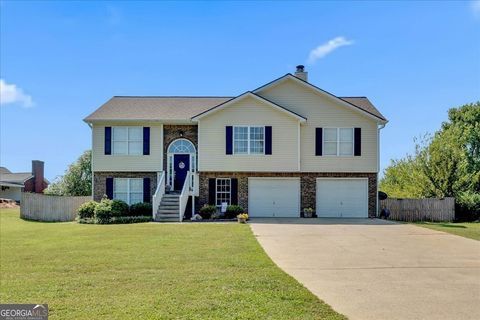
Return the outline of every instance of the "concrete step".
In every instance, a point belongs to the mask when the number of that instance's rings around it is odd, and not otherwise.
[[[177,204],[179,203],[179,199],[163,199],[162,198],[161,203],[166,203]]]
[[[177,204],[162,204],[159,206],[159,210],[165,210],[163,209],[170,210],[177,210],[178,212],[179,208],[179,205]]]
[[[181,196],[180,195],[164,194],[162,198],[163,199],[177,199]]]
[[[157,222],[179,222],[179,217],[175,217],[159,218],[158,217],[154,220]]]
[[[179,212],[178,208],[176,209],[162,209],[161,207],[158,211],[157,215],[160,214],[177,214],[178,216]]]

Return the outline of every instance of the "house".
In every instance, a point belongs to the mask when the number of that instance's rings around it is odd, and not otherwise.
[[[93,198],[99,201],[104,194],[111,198],[123,199],[130,204],[141,201],[152,201],[154,214],[157,220],[183,219],[205,204],[238,204],[247,210],[251,217],[300,217],[304,208],[314,208],[318,217],[375,217],[377,210],[377,180],[379,168],[379,133],[388,121],[366,97],[338,97],[309,83],[304,66],[298,66],[295,74],[287,74],[258,88],[235,97],[189,97],[167,96],[157,97],[115,96],[83,120],[92,128],[92,144]]]
[[[0,167],[0,198],[16,200],[18,203],[21,199],[21,192],[28,192],[43,193],[43,190],[48,187],[49,181],[44,178],[44,161],[34,160],[32,162],[32,172],[27,172],[13,173],[5,167]]]

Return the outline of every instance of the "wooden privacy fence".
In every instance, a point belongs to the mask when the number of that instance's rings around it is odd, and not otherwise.
[[[41,221],[71,221],[75,220],[78,207],[82,204],[92,199],[90,196],[54,196],[35,193],[22,193],[22,199],[20,205],[20,217],[25,219]]]
[[[390,209],[390,220],[407,221],[453,221],[455,217],[455,199],[451,197],[440,199],[436,198],[414,199],[401,199],[389,198],[380,201],[380,211],[383,207]]]

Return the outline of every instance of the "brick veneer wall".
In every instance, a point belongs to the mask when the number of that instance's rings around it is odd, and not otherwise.
[[[198,130],[197,125],[163,125],[164,145],[164,157],[163,155],[164,169],[166,172],[167,168],[167,150],[171,142],[175,140],[180,138],[184,138],[192,142],[198,151]],[[180,135],[180,132],[182,132],[183,136]]]
[[[99,201],[106,193],[106,178],[110,177],[115,178],[150,178],[150,187],[151,197],[155,192],[157,184],[157,172],[94,172],[94,185],[93,196],[94,200]]]
[[[199,172],[199,204],[198,208],[208,203],[208,178],[238,178],[238,204],[248,210],[248,177],[300,177],[301,199],[301,207],[302,213],[304,208],[310,207],[315,210],[316,204],[316,178],[327,177],[350,178],[368,178],[368,214],[370,218],[376,217],[377,173],[312,173],[306,172],[302,173],[296,172],[275,173],[259,172]]]

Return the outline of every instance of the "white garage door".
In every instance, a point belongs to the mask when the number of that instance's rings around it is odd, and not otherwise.
[[[368,218],[368,179],[322,179],[317,179],[316,204],[316,212],[319,217],[343,217]]]
[[[300,217],[300,179],[285,179],[249,178],[249,192],[248,197],[249,201],[249,210],[248,212],[251,217]]]

